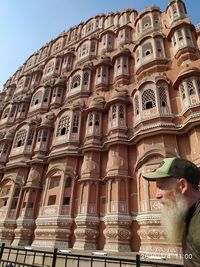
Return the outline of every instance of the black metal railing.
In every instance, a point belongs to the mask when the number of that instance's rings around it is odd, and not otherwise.
[[[53,251],[45,251],[29,249],[18,247],[14,247],[6,246],[3,243],[0,247],[0,267],[30,267],[28,266],[37,267],[81,267],[85,262],[85,266],[91,267],[95,267],[98,262],[98,266],[105,267],[111,266],[110,264],[114,264],[112,266],[119,267],[123,267],[127,266],[134,267],[141,267],[145,266],[158,267],[179,267],[184,266],[181,264],[175,264],[167,262],[159,262],[142,260],[139,254],[136,254],[135,258],[122,258],[105,256],[105,255],[100,256],[94,255],[83,255],[72,253],[67,253],[60,252],[56,249]]]

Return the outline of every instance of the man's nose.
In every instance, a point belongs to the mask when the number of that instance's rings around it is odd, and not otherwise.
[[[162,197],[162,193],[160,189],[157,189],[156,195],[156,199],[161,199]]]

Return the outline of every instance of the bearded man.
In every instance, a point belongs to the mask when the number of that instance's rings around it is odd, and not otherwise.
[[[143,174],[144,178],[150,181],[156,181],[157,191],[156,198],[160,200],[162,205],[161,218],[161,223],[165,228],[169,240],[174,244],[182,242],[183,259],[185,267],[200,267],[200,192],[199,190],[200,172],[197,166],[188,160],[179,158],[166,158],[161,163],[157,169],[154,172]]]

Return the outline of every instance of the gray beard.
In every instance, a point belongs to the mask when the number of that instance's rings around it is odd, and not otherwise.
[[[185,226],[185,219],[188,208],[188,204],[186,198],[179,194],[176,197],[176,202],[170,202],[166,204],[163,205],[161,213],[161,223],[165,228],[167,239],[171,242],[176,244],[177,246],[182,240],[183,234]]]

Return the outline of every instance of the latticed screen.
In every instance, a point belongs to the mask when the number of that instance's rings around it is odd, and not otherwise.
[[[36,92],[32,99],[31,104],[31,106],[37,105],[37,104],[41,103],[42,99],[43,92],[41,91],[37,91],[39,92]]]
[[[144,57],[152,53],[153,49],[152,48],[152,44],[151,43],[147,43],[143,45],[142,48],[142,53],[143,57]]]
[[[100,118],[99,113],[96,113],[95,116],[95,126],[99,126],[100,124]]]
[[[14,144],[14,147],[19,147],[24,145],[25,143],[25,142],[27,131],[26,129],[23,129],[19,131],[16,136]]]
[[[61,118],[59,122],[57,132],[57,136],[64,135],[68,133],[69,131],[70,120],[69,116],[64,116],[66,117]]]
[[[155,95],[154,91],[151,89],[147,89],[149,90],[144,91],[142,95],[142,106],[143,110],[146,110],[152,108],[156,106]]]
[[[117,108],[115,104],[112,108],[112,119],[115,119],[116,118]]]
[[[187,79],[186,81],[187,87],[189,94],[190,95],[194,95],[195,93],[195,88],[193,84],[193,81],[191,79]]]
[[[138,96],[135,96],[135,112],[138,116],[139,112],[139,101]]]
[[[10,113],[10,108],[7,108],[4,112],[3,119],[8,117],[9,111]]]
[[[89,72],[85,72],[83,78],[83,83],[84,85],[88,85],[89,79]]]
[[[46,88],[44,93],[44,97],[43,101],[46,102],[47,102],[50,91],[50,89],[48,88]]]
[[[142,20],[142,28],[145,29],[149,28],[151,25],[151,20],[150,16],[145,16]]]
[[[71,85],[71,89],[78,87],[80,84],[81,79],[80,75],[75,75],[72,79]]]
[[[199,93],[200,93],[200,79],[197,79],[197,85]]]
[[[77,133],[78,132],[79,120],[79,115],[74,115],[73,122],[73,126],[72,131],[73,133]]]
[[[124,118],[124,107],[125,106],[121,105],[119,107],[119,118]]]
[[[92,126],[93,124],[93,113],[90,113],[89,115],[88,126]]]
[[[167,106],[167,98],[166,91],[164,86],[160,86],[159,88],[158,86],[159,98],[160,102],[160,106],[163,107]]]
[[[182,98],[183,99],[185,99],[186,98],[184,85],[182,84],[181,83],[179,87]]]
[[[35,128],[31,128],[29,132],[29,133],[27,141],[27,145],[32,145],[32,143],[35,131]]]

